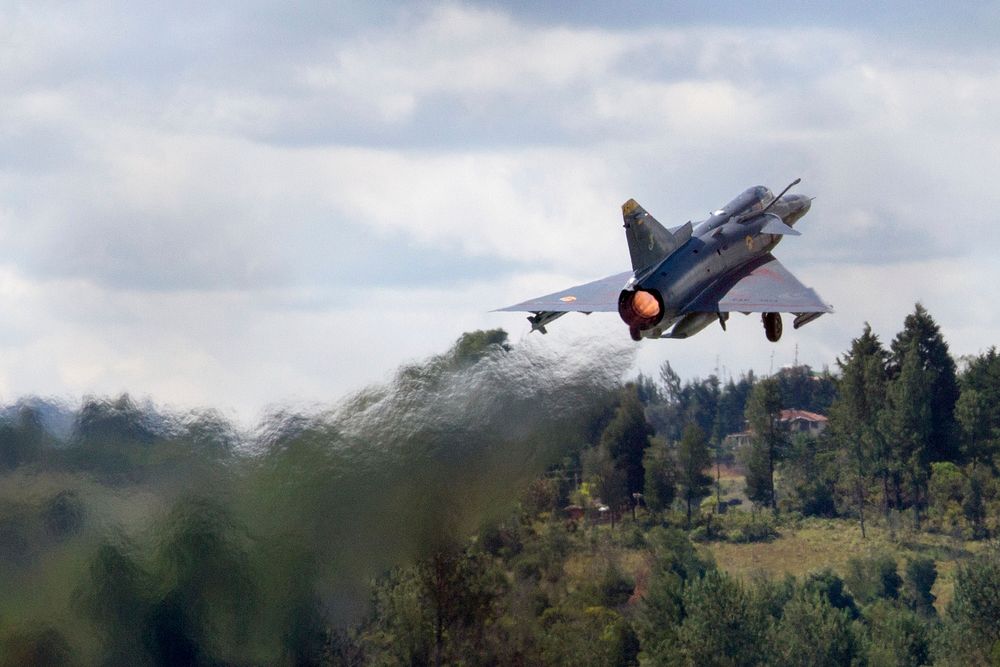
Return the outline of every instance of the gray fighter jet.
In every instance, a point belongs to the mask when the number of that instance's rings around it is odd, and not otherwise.
[[[717,320],[725,331],[730,312],[760,313],[768,341],[777,342],[782,334],[781,312],[795,314],[793,327],[797,329],[833,309],[813,291],[802,284],[770,253],[785,235],[801,235],[792,226],[809,211],[811,198],[786,192],[801,181],[797,178],[776,197],[764,186],[751,187],[702,222],[686,224],[667,230],[633,199],[622,205],[625,232],[633,270],[500,309],[501,311],[527,311],[532,328],[546,334],[546,325],[569,312],[618,312],[636,342],[644,338],[688,338]]]

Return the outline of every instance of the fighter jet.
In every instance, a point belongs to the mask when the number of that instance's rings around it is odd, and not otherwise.
[[[811,289],[804,286],[771,253],[784,236],[801,235],[793,226],[810,210],[811,197],[786,193],[802,179],[796,179],[776,197],[764,186],[751,187],[703,221],[666,229],[632,198],[622,205],[625,233],[632,266],[632,270],[500,309],[501,311],[528,311],[532,330],[547,334],[546,325],[569,312],[618,312],[635,342],[647,338],[688,338],[717,320],[724,331],[731,312],[760,313],[767,340],[777,342],[782,334],[781,312],[794,314],[793,327],[798,328],[833,310]]]

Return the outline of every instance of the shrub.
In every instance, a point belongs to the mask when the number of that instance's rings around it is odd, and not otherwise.
[[[881,598],[886,599],[896,599],[899,595],[899,589],[902,581],[897,572],[897,563],[893,558],[887,555],[879,555],[868,558],[853,558],[848,561],[845,581],[856,600],[865,605]]]

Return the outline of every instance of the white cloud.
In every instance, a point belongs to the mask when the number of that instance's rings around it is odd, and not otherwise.
[[[711,328],[692,341],[642,344],[639,363],[649,366],[670,357],[685,373],[705,375],[715,364],[766,371],[775,350],[777,366],[789,361],[798,340],[801,358],[817,365],[841,352],[867,319],[889,338],[917,299],[923,300],[961,352],[981,349],[997,336],[989,288],[1000,276],[989,244],[1000,203],[993,176],[1000,147],[1000,54],[947,52],[858,30],[818,26],[576,27],[518,20],[504,12],[447,4],[420,9],[399,8],[359,29],[332,34],[281,15],[274,26],[191,5],[183,17],[159,10],[147,19],[125,7],[0,9],[0,304],[8,315],[0,340],[0,388],[9,393],[147,392],[160,400],[189,404],[231,401],[244,412],[282,398],[325,399],[385,373],[401,360],[440,350],[466,328],[506,324],[517,336],[527,328],[517,315],[488,315],[487,310],[627,267],[617,205],[634,195],[666,225],[700,217],[750,184],[776,187],[803,175],[802,191],[818,197],[799,237],[782,244],[777,255],[839,309],[770,348],[756,320],[739,318],[725,335]],[[564,319],[552,327],[555,345],[573,330],[623,337],[616,316]]]

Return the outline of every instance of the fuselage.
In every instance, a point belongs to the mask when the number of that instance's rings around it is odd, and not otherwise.
[[[785,195],[775,202],[772,192],[761,185],[748,190],[695,226],[688,241],[654,266],[644,271],[630,282],[629,289],[648,292],[658,299],[662,308],[662,317],[654,323],[634,328],[642,337],[655,338],[671,334],[667,331],[675,324],[682,330],[674,333],[681,336],[691,335],[719,317],[714,314],[692,313],[687,309],[703,293],[731,273],[769,253],[781,240],[781,234],[763,231],[768,224],[777,221],[790,227],[809,211],[811,198],[801,195]]]

